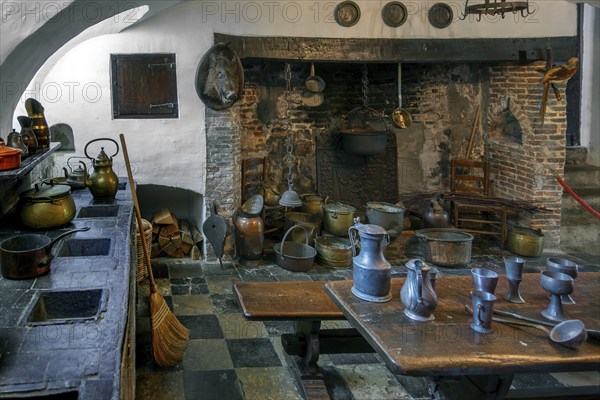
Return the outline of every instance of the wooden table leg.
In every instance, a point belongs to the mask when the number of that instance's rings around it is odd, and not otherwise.
[[[429,379],[430,393],[435,400],[499,400],[504,399],[510,388],[514,375],[512,374],[504,375],[475,375],[457,376],[435,377]]]
[[[291,362],[288,363],[299,388],[302,392],[303,397],[308,400],[331,400],[325,385],[324,377],[317,364],[320,350],[319,339],[319,332],[322,321],[297,321],[295,324],[295,336],[303,339],[302,341],[306,345],[298,352],[301,356],[286,355]],[[288,346],[284,342],[284,349]]]

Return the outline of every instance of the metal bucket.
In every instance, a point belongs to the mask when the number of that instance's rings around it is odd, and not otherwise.
[[[441,228],[429,228],[416,231],[416,235],[421,241],[423,254],[426,261],[442,266],[454,266],[465,265],[469,263],[471,259],[472,242],[474,238],[471,234],[455,229]]]
[[[287,212],[285,215],[285,223],[284,228],[286,231],[295,225],[301,226],[305,229],[309,236],[308,245],[314,246],[314,239],[320,234],[321,228],[321,220],[312,214],[300,212]],[[291,241],[299,243],[304,243],[304,238],[302,232],[296,231],[291,233]]]
[[[352,248],[349,239],[340,238],[335,236],[318,236],[315,240],[315,248],[317,252],[317,262],[323,266],[335,268],[348,268],[352,266]]]
[[[542,254],[544,243],[544,236],[539,229],[535,230],[521,227],[514,227],[508,230],[507,241],[507,247],[509,251],[520,256],[531,257],[538,257]]]
[[[380,226],[387,231],[394,231],[397,235],[403,230],[404,222],[404,208],[394,204],[383,202],[367,202],[366,211],[366,218],[368,223]]]
[[[305,272],[311,269],[316,255],[316,250],[312,247],[308,245],[308,235],[305,228],[298,225],[294,225],[286,232],[281,242],[274,245],[274,250],[276,254],[276,258],[277,264],[282,268],[294,272]],[[285,242],[289,233],[297,228],[302,229],[305,233],[305,243]]]

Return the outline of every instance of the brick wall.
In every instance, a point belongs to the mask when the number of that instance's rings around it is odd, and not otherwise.
[[[236,106],[224,111],[216,111],[206,108],[207,161],[206,174],[206,196],[207,216],[211,215],[210,206],[211,202],[216,201],[218,214],[230,221],[234,211],[240,203],[240,147],[239,113]],[[233,253],[233,240],[230,233],[226,238],[224,252],[227,260]],[[216,260],[211,246],[206,246],[206,259],[210,261]]]
[[[562,175],[564,169],[566,138],[566,101],[557,102],[552,91],[549,96],[544,126],[540,126],[539,113],[543,88],[540,82],[541,74],[535,70],[544,67],[543,63],[537,63],[528,66],[506,65],[490,67],[488,122],[489,128],[487,144],[494,174],[494,186],[496,195],[509,198],[529,201],[534,205],[547,208],[550,213],[517,216],[515,224],[542,230],[545,236],[545,246],[556,247],[560,242],[560,228],[562,188],[554,178],[554,173]],[[502,124],[497,122],[501,114],[509,112],[520,125],[518,138],[508,136],[502,133]],[[564,85],[559,85],[560,90],[564,92]]]

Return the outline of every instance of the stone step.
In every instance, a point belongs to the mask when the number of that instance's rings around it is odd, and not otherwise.
[[[580,187],[586,188],[591,187],[600,188],[600,167],[584,164],[580,165],[566,165],[563,179],[570,188],[576,191]]]
[[[581,215],[592,215],[568,193],[564,190],[562,198],[562,216]],[[600,212],[600,187],[588,188],[582,188],[574,189],[578,196],[595,210]]]
[[[581,246],[590,245],[597,246],[600,241],[600,221],[591,216],[577,219],[573,217],[561,220],[560,239],[561,237],[561,246]]]
[[[585,164],[586,162],[588,150],[587,148],[578,146],[579,147],[566,147],[566,156],[565,163],[568,165],[572,165]]]

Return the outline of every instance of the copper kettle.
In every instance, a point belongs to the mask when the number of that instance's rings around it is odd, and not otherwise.
[[[115,195],[118,190],[118,177],[112,168],[113,162],[113,157],[117,155],[119,151],[119,145],[115,140],[108,138],[98,138],[87,143],[84,149],[85,156],[90,159],[94,168],[92,174],[88,176],[87,172],[87,168],[84,162],[80,161],[83,166],[84,172],[84,183],[89,189],[95,199],[114,199]],[[97,141],[110,141],[114,143],[116,147],[116,152],[110,157],[106,154],[103,146],[96,160],[87,154],[87,149],[90,144]]]

